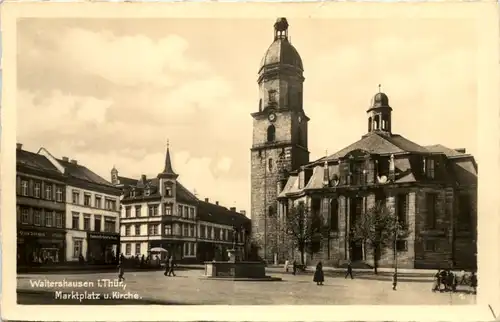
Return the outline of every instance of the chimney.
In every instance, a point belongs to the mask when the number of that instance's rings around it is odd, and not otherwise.
[[[18,150],[22,150],[22,143],[17,143],[16,146],[17,151]]]
[[[236,212],[236,207],[230,207],[230,211]]]
[[[64,156],[62,158],[63,161],[68,162],[69,162],[69,158]]]
[[[246,215],[246,211],[244,210],[240,210],[240,212],[242,215]]]
[[[146,175],[142,174],[144,175],[141,175],[141,179],[145,184],[146,180]]]
[[[464,148],[458,148],[454,150],[456,151],[456,152],[465,154],[466,153],[466,149]]]
[[[219,201],[216,201],[215,204],[218,205],[219,205]]]
[[[70,161],[71,163],[77,165],[77,160],[74,160],[74,159]]]
[[[205,202],[208,203],[209,202],[209,198],[205,198]]]

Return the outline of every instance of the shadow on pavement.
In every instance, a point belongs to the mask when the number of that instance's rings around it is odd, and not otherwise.
[[[78,299],[70,300],[71,299],[64,300],[54,299],[54,292],[46,291],[31,291],[17,290],[17,304],[24,305],[189,305],[189,303],[183,303],[171,301],[165,301],[149,299],[111,299],[107,300],[101,299],[79,301]]]

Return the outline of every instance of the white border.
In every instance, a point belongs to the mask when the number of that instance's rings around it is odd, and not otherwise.
[[[500,232],[497,190],[499,174],[498,169],[499,152],[498,109],[499,105],[498,94],[498,35],[497,6],[494,0],[486,2],[410,3],[233,3],[21,3],[10,2],[2,4],[1,21],[3,44],[2,132],[1,150],[1,205],[3,281],[2,294],[2,318],[12,320],[46,320],[73,321],[77,318],[81,321],[110,320],[116,321],[167,320],[283,321],[298,320],[333,321],[361,320],[366,321],[391,320],[487,321],[493,320],[492,309],[498,314],[500,310],[500,282],[499,278],[500,266],[498,249]],[[84,306],[31,306],[27,309],[16,304],[15,235],[15,180],[16,106],[16,19],[20,17],[109,18],[166,18],[170,17],[253,18],[268,18],[273,19],[278,16],[342,19],[385,18],[389,17],[454,18],[476,19],[479,38],[478,122],[479,154],[479,216],[478,265],[479,287],[476,305],[470,306],[255,306],[168,306],[168,310],[161,306],[95,306],[90,310]]]

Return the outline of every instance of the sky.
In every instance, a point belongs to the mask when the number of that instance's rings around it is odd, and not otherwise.
[[[273,39],[273,19],[33,19],[19,19],[17,45],[17,114],[17,140],[25,149],[35,152],[42,146],[57,157],[68,156],[109,180],[111,167],[116,166],[121,176],[137,178],[142,174],[152,178],[162,171],[168,139],[174,168],[179,175],[179,181],[198,196],[250,212],[250,151],[252,135],[252,113],[258,110],[258,92],[257,77],[260,61]],[[473,21],[453,19],[288,19],[290,40],[301,56],[304,64],[304,109],[309,118],[309,146],[311,161],[339,150],[360,138],[367,130],[366,110],[379,85],[389,97],[393,112],[392,130],[421,145],[442,144],[451,148],[466,148],[468,153],[477,154],[476,102],[477,98],[477,35]]]

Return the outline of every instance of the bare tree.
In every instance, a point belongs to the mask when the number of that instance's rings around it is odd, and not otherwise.
[[[394,248],[394,252],[396,252],[395,245],[397,239],[406,238],[409,234],[408,227],[400,223],[396,215],[390,212],[384,203],[379,201],[372,207],[367,210],[356,222],[353,231],[353,237],[369,245],[373,249],[374,265],[374,273],[377,274],[378,262],[383,251],[388,248]]]
[[[292,206],[286,215],[286,217],[283,229],[286,235],[293,246],[295,248],[299,250],[301,255],[301,263],[304,264],[304,256],[306,251],[313,252],[316,247],[317,243],[321,241],[321,237],[326,226],[323,219],[319,214],[310,212],[303,203],[299,203],[298,205]]]

